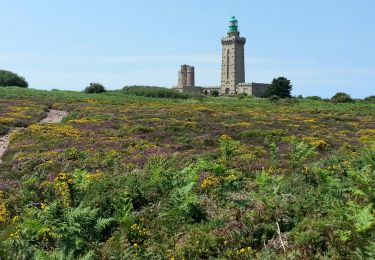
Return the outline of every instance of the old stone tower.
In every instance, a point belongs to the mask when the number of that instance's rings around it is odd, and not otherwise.
[[[226,37],[221,39],[222,47],[222,55],[221,76],[221,80],[220,95],[232,95],[237,94],[237,87],[239,83],[245,83],[245,75],[244,52],[244,46],[246,42],[246,38],[240,36],[238,29],[238,22],[234,16],[233,16],[229,22],[229,30]]]
[[[181,67],[178,73],[178,86],[182,87],[185,86],[195,86],[195,81],[194,68],[193,66],[185,65],[181,65]]]

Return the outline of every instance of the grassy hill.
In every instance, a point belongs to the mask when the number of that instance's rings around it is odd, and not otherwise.
[[[135,91],[112,91],[101,94],[87,94],[63,91],[43,91],[13,88],[0,88],[0,135],[15,127],[24,127],[11,135],[11,144],[0,167],[0,257],[8,259],[75,259],[81,257],[85,259],[264,259],[367,258],[375,256],[375,218],[374,213],[375,191],[375,103],[363,102],[340,104],[314,100],[284,100],[273,103],[265,99],[227,97],[215,98],[197,96],[164,98],[145,97]],[[70,112],[61,124],[37,124],[50,108]]]

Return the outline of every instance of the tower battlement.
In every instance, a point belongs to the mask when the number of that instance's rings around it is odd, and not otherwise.
[[[237,36],[227,36],[222,38],[221,41],[222,45],[228,45],[236,43],[243,44],[247,43],[246,42],[246,38],[244,37],[240,37],[239,35]]]

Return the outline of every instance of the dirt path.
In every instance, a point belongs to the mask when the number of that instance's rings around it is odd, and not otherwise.
[[[55,110],[51,109],[48,113],[46,118],[43,119],[39,122],[42,123],[60,123],[64,117],[66,117],[68,114],[68,112],[66,111]]]
[[[4,136],[0,137],[0,164],[2,163],[2,159],[1,159],[3,156],[9,144],[10,140],[9,135],[11,133],[8,134]]]
[[[42,119],[39,123],[60,123],[64,117],[68,115],[68,111],[63,111],[55,110],[51,109],[48,113],[46,118]],[[9,145],[10,141],[10,134],[18,130],[20,128],[16,128],[11,130],[8,134],[4,136],[0,136],[0,165],[2,162],[2,158],[6,151]]]

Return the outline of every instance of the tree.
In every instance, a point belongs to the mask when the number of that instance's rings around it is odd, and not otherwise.
[[[292,87],[290,80],[284,77],[279,77],[278,79],[274,78],[270,87],[266,89],[265,97],[269,97],[275,95],[281,98],[284,98],[291,97],[291,93]]]
[[[335,94],[331,99],[332,102],[335,103],[345,103],[354,102],[354,101],[351,97],[351,96],[347,94],[342,92],[339,92]]]
[[[9,86],[15,86],[25,88],[29,87],[28,86],[28,82],[22,77],[13,72],[4,70],[0,70],[0,86],[6,87]]]
[[[86,88],[84,92],[87,93],[101,93],[106,92],[106,90],[104,86],[102,84],[98,83],[89,83],[91,84],[87,87]]]

